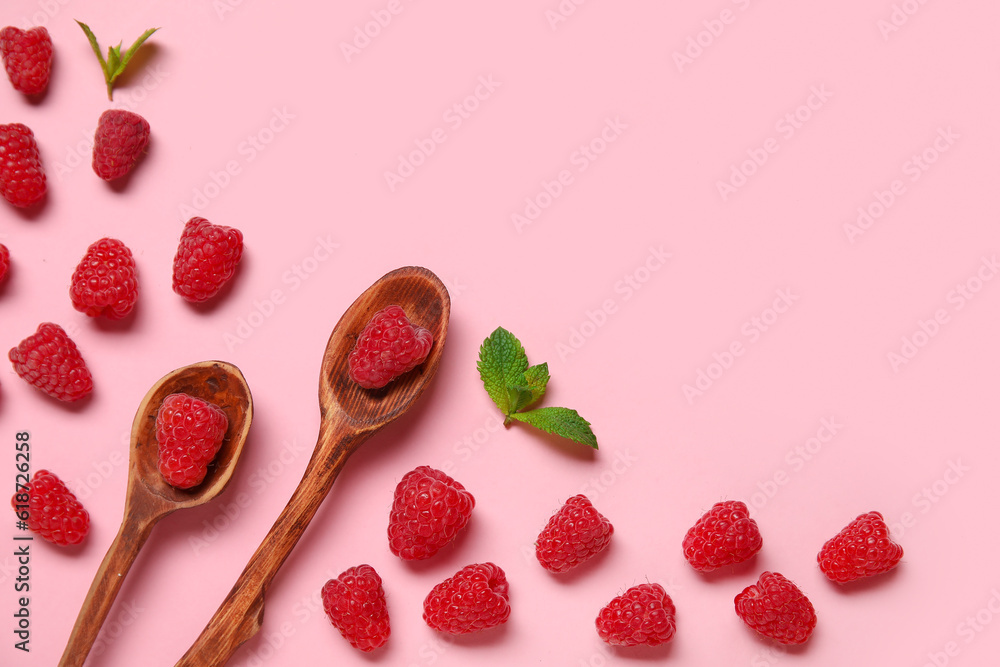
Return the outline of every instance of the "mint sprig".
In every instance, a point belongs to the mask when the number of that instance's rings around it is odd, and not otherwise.
[[[153,28],[146,31],[130,46],[124,55],[121,54],[122,41],[117,46],[109,47],[107,58],[103,56],[96,37],[91,29],[85,24],[78,20],[76,21],[87,36],[89,42],[101,65],[105,78],[109,100],[112,100],[112,91],[115,80],[121,75],[139,48],[158,28]]]
[[[550,376],[547,363],[530,366],[523,346],[514,335],[502,327],[498,327],[482,344],[477,366],[486,391],[505,417],[504,424],[508,425],[512,420],[528,424],[545,431],[597,449],[598,444],[589,422],[572,409],[559,407],[546,407],[527,410],[544,396]]]

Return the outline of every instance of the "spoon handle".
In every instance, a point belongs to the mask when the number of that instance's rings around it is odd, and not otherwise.
[[[73,628],[63,655],[58,667],[79,667],[83,665],[101,628],[109,613],[125,578],[142,546],[148,538],[154,526],[164,514],[130,510],[127,506],[120,529],[98,570]]]
[[[300,482],[287,504],[254,554],[231,590],[194,644],[177,663],[175,667],[218,667],[226,664],[238,648],[258,632],[263,622],[265,593],[273,578],[303,534],[350,454],[374,432],[355,430],[343,424],[337,426],[331,419],[323,419],[317,444]]]

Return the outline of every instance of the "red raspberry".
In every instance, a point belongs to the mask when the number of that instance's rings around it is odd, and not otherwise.
[[[37,144],[31,130],[22,123],[0,125],[0,192],[7,201],[18,207],[27,207],[37,203],[44,197],[46,190],[46,179],[42,165]]]
[[[817,623],[817,618],[812,604],[796,585],[781,574],[766,571],[761,574],[757,583],[748,587],[735,597],[735,607],[737,615],[751,628],[765,636],[787,645],[802,644],[809,638]]]
[[[210,464],[221,447],[228,425],[227,414],[216,405],[184,393],[169,394],[163,401],[156,415],[156,438],[158,445],[160,473],[168,483],[177,488],[184,489],[192,488],[202,482]]]
[[[348,569],[337,577],[326,582],[322,590],[323,606],[333,625],[353,647],[365,652],[370,652],[386,643],[391,633],[385,595],[380,577],[371,565],[363,564]]]
[[[131,312],[137,300],[138,288],[135,263],[131,252],[119,239],[103,238],[89,246],[83,258],[73,273],[71,280],[70,295],[74,308],[92,317],[103,315],[112,320],[121,319]]]
[[[596,625],[599,636],[610,645],[631,647],[640,645],[656,646],[671,640],[676,631],[675,608],[672,600],[661,585],[653,583],[634,586],[621,595],[616,597],[601,610],[596,620]]]
[[[225,283],[232,278],[243,253],[243,235],[238,229],[213,224],[201,217],[193,217],[185,225],[173,263],[173,290],[189,302],[202,302],[216,295]]]
[[[762,538],[756,522],[749,517],[748,508],[742,501],[723,501],[716,504],[695,523],[687,532],[682,544],[685,557],[694,569],[703,572],[710,572],[721,567],[745,562],[759,552],[762,547]]]
[[[17,374],[29,383],[53,397],[63,401],[76,401],[90,394],[93,388],[93,382],[91,374],[77,347],[60,326],[52,323],[41,323],[35,334],[26,338],[16,347],[9,350],[9,358]]]
[[[836,535],[825,543],[817,557],[820,569],[832,581],[843,583],[889,571],[899,563],[903,555],[903,549],[890,538],[888,526],[879,512],[872,511],[859,516]]]
[[[89,530],[89,514],[76,497],[56,475],[46,470],[38,470],[25,489],[14,494],[10,503],[20,518],[26,522],[29,529],[50,542],[62,546],[78,544],[85,538]]]
[[[536,540],[536,557],[546,570],[557,573],[567,571],[583,563],[608,548],[614,530],[612,524],[594,508],[589,499],[584,495],[577,495],[568,499],[565,503],[548,521]]]
[[[425,360],[433,343],[431,331],[411,324],[402,308],[397,305],[390,305],[377,313],[359,335],[355,346],[348,356],[350,378],[364,388],[381,388],[400,375],[413,369]]]
[[[134,166],[142,155],[148,143],[150,135],[150,125],[144,118],[133,112],[121,109],[112,109],[104,112],[100,117],[94,140],[92,166],[97,175],[108,182],[125,176]]]
[[[0,243],[0,283],[6,278],[10,264],[10,257],[8,248],[4,245]]]
[[[389,518],[388,535],[390,551],[404,560],[420,560],[429,558],[455,539],[456,535],[468,522],[475,504],[475,499],[462,484],[440,471],[427,466],[420,466],[404,475],[396,487]]]
[[[510,616],[509,587],[505,574],[501,568],[491,562],[468,565],[451,577],[435,586],[423,602],[423,618],[432,629],[451,634],[465,634],[490,628],[505,623]]]
[[[44,91],[48,85],[53,53],[53,47],[50,35],[45,27],[36,27],[26,31],[15,27],[8,26],[0,30],[0,52],[9,78],[14,88],[22,93],[30,95],[38,94]]]

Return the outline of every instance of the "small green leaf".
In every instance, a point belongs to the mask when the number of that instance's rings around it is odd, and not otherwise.
[[[106,60],[106,75],[109,74],[112,82],[120,69],[121,58],[120,60],[120,49],[121,43],[116,47],[108,47],[108,56]]]
[[[518,385],[523,385],[523,375],[528,367],[528,360],[522,345],[514,335],[499,326],[482,344],[477,366],[486,391],[504,415],[509,417],[514,411],[516,401],[512,403],[509,388]]]
[[[531,425],[546,432],[554,434],[597,449],[598,444],[589,422],[579,415],[575,410],[558,407],[547,407],[510,415],[511,418]]]
[[[122,70],[126,67],[138,49],[152,34],[156,32],[159,28],[153,28],[145,31],[129,48],[121,59],[121,66]]]
[[[530,388],[524,385],[508,385],[509,404],[512,414],[523,409],[532,402],[532,392]]]
[[[107,87],[108,99],[111,100],[114,82],[123,72],[137,50],[158,28],[149,29],[137,39],[122,57],[121,52],[121,42],[116,46],[108,48],[108,56],[106,60],[102,55],[100,47],[96,37],[91,29],[85,24],[78,20],[77,22],[87,37],[90,44],[100,63]]]
[[[542,363],[528,368],[524,374],[525,384],[531,393],[531,400],[520,408],[523,409],[533,404],[544,396],[549,378],[550,378],[547,363]]]
[[[101,64],[102,72],[107,70],[106,62],[102,54],[96,37],[90,28],[85,24],[77,20],[77,22],[81,27],[88,39],[93,50]]]

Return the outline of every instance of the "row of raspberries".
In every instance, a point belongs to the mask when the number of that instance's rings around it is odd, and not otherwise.
[[[194,217],[185,224],[173,263],[173,290],[188,301],[196,303],[211,299],[233,276],[243,253],[243,238],[240,230],[211,223],[204,218]],[[119,239],[104,238],[90,245],[72,275],[69,293],[74,308],[92,317],[103,316],[112,320],[122,319],[132,311],[138,299],[138,282],[136,266],[132,253]],[[64,401],[76,401],[91,393],[93,386],[91,374],[79,350],[63,328],[53,323],[42,323],[37,330],[9,352],[9,358],[19,376],[51,396]],[[8,249],[0,244],[0,280],[6,274],[9,261]]]
[[[441,471],[422,465],[403,476],[395,490],[389,519],[388,538],[391,552],[405,561],[428,559],[452,542],[469,521],[476,501],[464,486]],[[502,569],[490,562],[469,565],[433,588],[424,601],[424,621],[432,628],[449,634],[465,634],[505,623],[510,616],[509,585]],[[370,652],[386,642],[389,635],[389,620],[382,580],[372,566],[365,564],[350,568],[322,588],[323,603],[332,623],[355,648]],[[782,644],[802,644],[812,635],[817,617],[811,602],[794,583],[778,572],[766,571],[734,598],[735,612],[749,628]],[[741,501],[718,502],[686,532],[681,546],[685,558],[695,571],[706,572],[748,561],[762,549],[763,541],[757,524]],[[535,554],[541,566],[552,573],[562,573],[577,567],[607,549],[615,529],[584,494],[570,497],[550,518],[535,540]],[[602,608],[595,621],[598,636],[612,646],[656,646],[671,640],[676,632],[676,608],[665,588],[654,582],[631,587]],[[892,570],[902,559],[902,548],[891,540],[886,522],[877,511],[860,515],[821,547],[817,559],[821,571],[831,580],[840,584]]]

